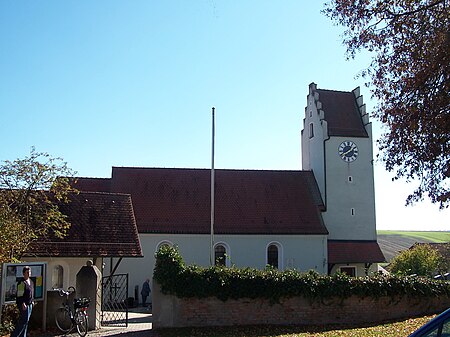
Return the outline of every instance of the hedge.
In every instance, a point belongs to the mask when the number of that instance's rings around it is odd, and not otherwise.
[[[323,275],[314,271],[302,272],[295,270],[289,270],[281,271],[271,268],[260,270],[252,268],[243,268],[216,266],[206,268],[193,265],[186,266],[177,248],[164,245],[156,253],[156,263],[154,271],[154,279],[159,283],[164,294],[171,294],[181,298],[192,297],[202,298],[214,296],[224,301],[228,299],[251,298],[265,298],[277,303],[282,298],[301,296],[312,300],[317,299],[323,300],[331,297],[344,299],[354,295],[361,297],[406,296],[417,297],[450,296],[450,282],[414,276],[394,276],[375,273],[371,276],[359,277],[350,277],[341,273],[330,275]]]

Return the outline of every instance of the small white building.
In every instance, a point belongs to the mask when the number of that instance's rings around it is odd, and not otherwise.
[[[124,258],[142,258],[142,252],[140,244],[130,196],[123,194],[90,192],[83,191],[70,194],[68,203],[60,205],[61,212],[66,215],[71,226],[66,236],[62,239],[50,234],[31,245],[22,259],[28,262],[47,262],[47,291],[57,288],[67,289],[71,286],[76,287],[76,275],[89,259],[101,270],[104,268],[104,261],[114,259],[118,261]],[[105,273],[109,275],[113,269],[108,269]]]

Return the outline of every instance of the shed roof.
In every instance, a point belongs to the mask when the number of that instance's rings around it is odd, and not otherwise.
[[[85,192],[70,194],[70,202],[59,206],[62,213],[66,215],[71,226],[66,236],[62,239],[52,236],[33,242],[25,256],[97,257],[143,257],[138,234],[130,195],[122,194],[89,192]]]
[[[345,240],[328,240],[328,264],[347,263],[372,263],[385,262],[384,256],[376,241]]]

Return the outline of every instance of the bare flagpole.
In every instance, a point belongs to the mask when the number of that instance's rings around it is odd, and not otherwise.
[[[211,230],[210,228],[211,233],[210,238],[211,238],[210,247],[210,265],[213,266],[214,264],[214,200],[215,184],[214,161],[214,154],[215,132],[215,109],[216,108],[212,107],[212,150],[211,173]]]

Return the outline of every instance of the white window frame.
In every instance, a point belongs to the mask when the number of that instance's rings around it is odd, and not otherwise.
[[[159,242],[156,246],[155,253],[157,252],[162,245],[168,245],[172,247],[174,247],[174,245],[171,241],[167,240],[163,240]]]
[[[265,264],[267,267],[268,263],[268,250],[269,246],[273,245],[277,246],[278,250],[278,270],[284,270],[284,266],[283,262],[284,260],[283,251],[283,247],[281,243],[277,241],[272,241],[268,243],[265,248]]]
[[[214,258],[215,260],[215,250],[217,246],[223,246],[225,249],[225,265],[226,267],[230,267],[231,265],[231,259],[230,261],[231,253],[230,247],[226,242],[222,241],[221,241],[214,243],[214,250],[213,248],[214,254]],[[215,265],[215,261],[214,260],[214,265]]]

